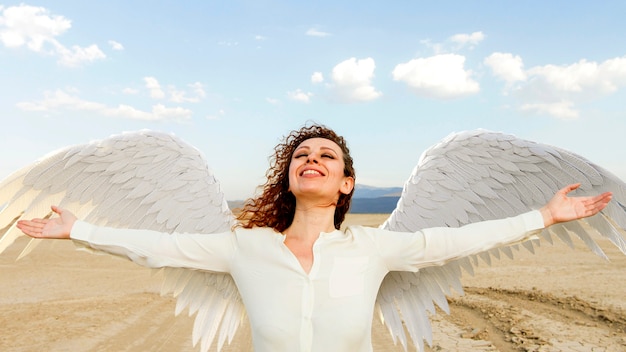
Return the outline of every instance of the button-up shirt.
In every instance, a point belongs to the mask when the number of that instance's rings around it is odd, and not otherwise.
[[[313,247],[313,264],[309,273],[305,272],[297,259],[284,243],[285,236],[270,228],[236,229],[230,232],[214,234],[167,234],[144,230],[117,229],[95,226],[78,220],[72,229],[71,238],[80,244],[128,258],[139,264],[155,268],[168,266],[231,273],[243,300],[249,318],[254,348],[256,352],[272,351],[344,351],[349,352],[372,351],[371,326],[375,299],[384,276],[391,271],[416,271],[426,266],[439,265],[454,259],[526,239],[544,226],[541,214],[537,210],[519,216],[500,220],[481,222],[458,228],[431,228],[412,233],[396,232],[361,226],[350,226],[346,230],[321,233]]]

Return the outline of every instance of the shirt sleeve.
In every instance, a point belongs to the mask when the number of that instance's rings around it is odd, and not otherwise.
[[[75,221],[69,237],[79,246],[102,251],[129,259],[137,264],[151,268],[176,267],[221,272],[230,272],[231,262],[235,248],[235,235],[231,232],[212,234],[170,234],[147,230],[119,229],[97,226],[81,221]]]
[[[544,227],[543,217],[539,211],[532,211],[515,217],[473,223],[458,228],[440,227],[424,229],[414,233],[407,233],[387,231],[374,237],[377,246],[390,271],[416,271],[423,267],[437,265],[442,265],[449,261],[488,250],[497,247],[522,242],[539,233]]]

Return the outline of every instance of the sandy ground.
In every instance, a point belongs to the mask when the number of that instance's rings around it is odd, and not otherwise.
[[[544,243],[534,255],[524,250],[518,252],[515,260],[504,259],[495,261],[490,266],[480,262],[474,277],[466,275],[463,280],[466,295],[450,297],[452,315],[440,313],[432,317],[434,342],[426,351],[626,351],[626,257],[607,241],[597,240],[612,261],[607,262],[589,252],[578,242],[576,251],[559,242],[554,245]],[[185,315],[174,317],[174,298],[159,296],[160,275],[120,259],[77,251],[70,241],[46,241],[40,244],[31,255],[17,262],[15,258],[25,242],[21,239],[0,256],[0,351],[199,351],[191,345],[192,318]],[[376,318],[373,330],[374,351],[404,351],[395,344]],[[347,222],[376,226],[385,219],[387,215],[349,215]],[[240,332],[227,351],[251,351],[249,337]]]

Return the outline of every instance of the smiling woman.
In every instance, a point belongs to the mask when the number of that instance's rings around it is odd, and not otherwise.
[[[311,125],[291,132],[283,141],[275,147],[275,152],[270,162],[270,167],[266,173],[267,179],[261,195],[246,202],[239,217],[244,227],[249,228],[256,226],[266,226],[271,227],[281,232],[287,229],[291,224],[295,215],[296,203],[296,198],[290,190],[290,171],[295,158],[302,160],[305,156],[307,163],[311,147],[304,144],[298,154],[294,152],[304,142],[311,139],[321,139],[325,141],[318,147],[325,146],[326,153],[331,153],[338,159],[343,160],[343,177],[350,178],[354,184],[356,176],[350,151],[344,138],[336,134],[333,130],[321,125]],[[333,200],[335,209],[334,214],[334,227],[338,230],[350,207],[351,198],[354,191],[353,187],[349,192],[339,194],[338,200]]]
[[[51,208],[58,216],[17,221],[17,227],[30,237],[69,239],[82,246],[127,258],[141,265],[166,270],[166,286],[178,295],[179,311],[187,305],[192,313],[198,311],[193,337],[206,351],[218,335],[218,347],[232,335],[247,316],[255,351],[372,351],[372,319],[375,307],[379,308],[391,332],[406,346],[401,318],[418,346],[429,340],[426,311],[434,302],[445,308],[446,301],[435,293],[455,284],[449,280],[461,271],[456,267],[443,267],[443,272],[429,277],[430,269],[457,263],[470,256],[531,239],[548,226],[595,215],[610,204],[611,192],[577,197],[568,197],[580,184],[572,184],[554,192],[548,202],[500,219],[467,223],[461,227],[436,226],[405,231],[357,226],[340,229],[354,190],[355,174],[347,145],[343,138],[325,126],[311,125],[292,132],[276,148],[261,196],[248,200],[236,225],[220,204],[222,198],[203,160],[194,149],[171,137],[156,134],[124,136],[103,145],[66,151],[33,168],[33,175],[18,174],[7,181],[8,186],[24,182],[25,190],[16,194],[31,196],[53,177],[68,177],[68,196],[94,191],[93,183],[121,186],[113,198],[108,191],[103,201],[92,200],[95,211],[121,211],[116,215],[109,215],[118,227],[121,219],[128,219],[137,230],[99,226],[79,219],[69,210],[55,206]],[[436,206],[441,199],[449,199],[468,209],[467,194],[460,192],[454,198],[431,184],[406,195],[406,206],[401,206],[396,216],[409,215],[414,222],[431,220],[435,217],[462,219],[453,206]],[[470,216],[480,212],[493,214],[493,209],[485,209],[490,200],[479,195],[491,193],[481,184],[472,198],[477,203]],[[412,211],[408,205],[435,188],[435,194],[422,200],[426,207],[423,215]],[[608,214],[622,224],[624,211],[613,204]],[[440,180],[448,174],[459,178],[468,171],[435,172],[435,178]],[[172,231],[156,231],[154,225],[174,224]],[[605,219],[596,217],[590,224],[606,229]],[[495,180],[508,180],[506,173],[491,171]],[[499,135],[478,137],[491,146]],[[171,202],[174,206],[153,216],[154,210]],[[90,206],[70,202],[82,213]],[[8,204],[14,212],[26,200]],[[525,170],[537,170],[525,164],[526,160],[517,160]],[[511,169],[513,161],[502,161],[498,164]],[[622,191],[623,184],[615,185],[607,180],[606,184]],[[52,182],[54,190],[67,183]],[[453,181],[444,179],[442,185],[449,187]],[[214,222],[233,226],[211,227]],[[624,240],[614,231],[616,243]],[[104,174],[112,178],[94,180]],[[511,202],[522,205],[525,198]],[[167,182],[154,185],[154,180]],[[472,139],[473,133],[462,137]]]

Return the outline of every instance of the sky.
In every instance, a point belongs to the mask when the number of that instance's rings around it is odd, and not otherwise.
[[[251,197],[263,181],[274,146],[290,131],[312,122],[325,124],[347,138],[356,165],[357,183],[380,187],[403,186],[423,151],[453,132],[482,128],[501,132],[574,151],[626,180],[626,148],[622,143],[626,129],[626,21],[626,1],[435,1],[192,1],[55,1],[0,2],[0,179],[52,151],[70,145],[86,143],[124,132],[148,129],[172,133],[202,151],[229,201]]]

